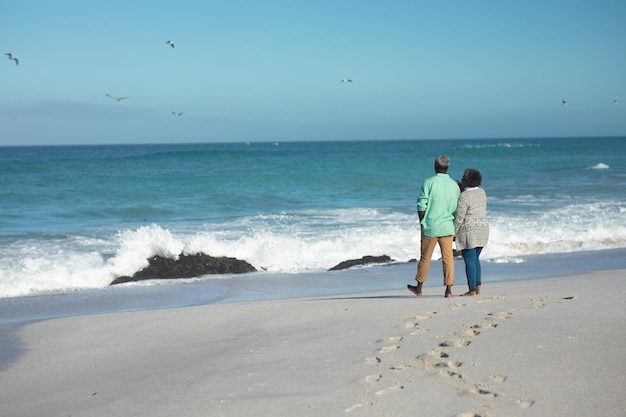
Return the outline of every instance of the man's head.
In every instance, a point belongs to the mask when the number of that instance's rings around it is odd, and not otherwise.
[[[436,174],[437,173],[443,173],[443,174],[447,173],[450,163],[450,158],[444,155],[439,155],[435,160],[435,165],[434,165]]]

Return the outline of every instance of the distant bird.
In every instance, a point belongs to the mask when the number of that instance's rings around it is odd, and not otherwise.
[[[619,104],[618,100],[613,100],[613,104],[615,105]]]
[[[106,96],[111,98],[117,102],[121,102],[119,101],[129,98],[127,97],[115,97],[108,94],[105,94]]]
[[[166,43],[166,44],[171,46],[173,48],[175,47],[174,42],[175,41],[169,40]]]
[[[347,78],[342,79],[340,82],[345,83],[352,83],[352,80]]]
[[[183,112],[176,112],[172,111],[171,113],[176,116],[179,117],[183,115]]]
[[[9,60],[14,60],[17,66],[18,64],[19,66],[19,62],[17,58],[10,53],[5,53],[5,55],[7,55]]]
[[[562,104],[563,106],[567,106],[568,104],[569,103],[565,100],[562,100]]]

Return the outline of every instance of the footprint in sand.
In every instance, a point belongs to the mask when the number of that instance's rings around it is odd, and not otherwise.
[[[509,311],[505,312],[502,312],[488,313],[488,316],[491,316],[496,318],[500,320],[505,320],[510,318],[513,314],[513,312]]]
[[[439,347],[462,347],[467,346],[471,344],[471,341],[467,340],[462,340],[458,339],[460,340],[445,341],[439,344]]]
[[[420,328],[418,325],[417,327],[416,325],[415,330],[410,333],[410,336],[414,336],[419,334],[423,334],[427,333],[431,331],[429,328]]]
[[[436,360],[441,359],[446,359],[450,356],[445,352],[437,349],[433,349],[417,356],[416,359],[420,360],[426,366],[434,364]]]
[[[488,376],[490,379],[497,383],[501,383],[505,381],[506,381],[507,377],[502,375],[494,374],[492,374]]]
[[[374,357],[367,358],[365,361],[367,364],[371,364],[373,365],[378,364],[381,362],[380,358],[374,356]]]
[[[475,325],[470,326],[464,330],[464,333],[469,336],[478,336],[480,333],[481,326],[477,324],[473,324]]]
[[[377,352],[380,353],[388,353],[396,350],[400,348],[400,346],[398,345],[391,345],[380,348]]]
[[[436,348],[429,351],[428,352],[417,356],[417,359],[427,362],[430,361],[431,357],[438,358],[448,358],[449,356],[446,352]]]
[[[496,398],[498,395],[478,385],[477,385],[468,391],[474,394],[482,395],[494,398]]]
[[[420,324],[422,322],[433,317],[433,315],[437,313],[433,311],[434,312],[428,312],[424,314],[411,317],[405,320],[406,329],[407,328],[417,328]]]
[[[344,410],[347,413],[349,413],[360,409],[367,406],[371,406],[372,404],[373,403],[361,402],[363,403],[358,403],[353,405],[349,407]]]
[[[378,340],[377,343],[383,342],[384,341],[392,343],[397,343],[401,341],[402,341],[403,337],[401,336],[391,336],[393,337],[389,337],[383,340],[383,339]]]
[[[461,367],[463,363],[458,361],[448,360],[446,361],[439,362],[435,364],[435,368],[439,368],[447,370],[448,369],[455,369]]]
[[[393,392],[401,390],[405,387],[404,386],[399,384],[396,384],[392,386],[378,391],[374,394],[377,396],[385,395],[390,393]]]
[[[413,369],[414,367],[410,365],[405,364],[401,364],[399,365],[394,365],[389,368],[390,370],[397,371],[404,371],[408,369]]]
[[[532,406],[535,402],[536,401],[525,399],[519,399],[515,402],[522,408],[528,408]]]
[[[374,374],[366,377],[364,380],[367,385],[370,385],[377,382],[378,381],[382,378],[382,375],[380,374]]]
[[[485,297],[478,300],[475,302],[478,304],[486,303],[492,301],[503,301],[509,299],[505,296],[495,296],[491,297]]]
[[[465,334],[469,336],[478,336],[480,334],[480,330],[479,330],[473,328],[465,330]]]

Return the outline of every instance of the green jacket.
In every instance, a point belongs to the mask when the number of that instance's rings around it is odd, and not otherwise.
[[[460,190],[459,185],[446,174],[439,173],[424,181],[417,202],[417,212],[424,211],[425,214],[421,222],[422,231],[426,236],[433,237],[438,237],[454,235],[455,231],[454,221]]]

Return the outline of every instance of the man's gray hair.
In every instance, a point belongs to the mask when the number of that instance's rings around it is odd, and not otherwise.
[[[441,168],[442,170],[446,170],[449,168],[450,164],[450,158],[444,155],[439,155],[435,160],[435,167]]]

